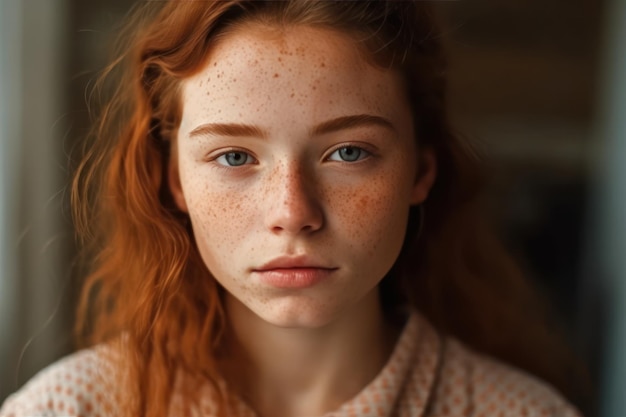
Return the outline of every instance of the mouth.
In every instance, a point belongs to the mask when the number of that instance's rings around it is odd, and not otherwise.
[[[338,268],[328,266],[322,262],[304,257],[279,257],[257,268],[252,268],[252,274],[258,278],[263,284],[273,287],[283,289],[295,289],[311,287],[329,278]]]
[[[257,268],[253,268],[253,271],[258,272],[282,269],[337,269],[326,264],[325,262],[317,260],[305,256],[291,257],[285,256],[276,258],[264,264]]]

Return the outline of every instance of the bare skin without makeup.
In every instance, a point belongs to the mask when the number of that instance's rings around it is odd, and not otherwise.
[[[281,30],[260,26],[229,32],[212,50],[202,70],[182,83],[183,115],[169,176],[170,186],[179,208],[189,214],[199,252],[212,275],[226,290],[225,302],[231,330],[223,373],[259,414],[265,416],[322,415],[351,398],[376,376],[390,355],[397,334],[384,321],[376,287],[395,262],[403,242],[410,207],[424,201],[435,175],[434,161],[416,181],[418,159],[410,110],[400,76],[392,70],[378,68],[365,61],[350,35],[300,26]]]

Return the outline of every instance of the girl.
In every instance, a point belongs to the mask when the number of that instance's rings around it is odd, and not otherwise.
[[[79,308],[77,335],[86,348],[46,369],[6,402],[0,416],[339,416],[576,416],[576,412],[549,386],[523,372],[477,353],[477,349],[510,361],[560,385],[563,381],[554,357],[555,347],[538,318],[526,284],[479,218],[476,202],[481,181],[473,153],[452,133],[445,116],[445,63],[427,2],[367,1],[189,1],[147,2],[130,23],[121,58],[112,65],[125,68],[75,178],[73,192],[76,223],[89,248],[92,262]]]

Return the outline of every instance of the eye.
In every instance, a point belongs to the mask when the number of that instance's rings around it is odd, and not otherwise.
[[[223,154],[217,157],[215,161],[222,165],[227,166],[234,167],[243,166],[243,165],[252,163],[256,160],[252,156],[245,152],[241,151],[232,151]]]
[[[350,162],[355,162],[363,159],[370,155],[370,153],[359,147],[353,146],[345,146],[335,150],[329,157],[328,159],[333,161]]]

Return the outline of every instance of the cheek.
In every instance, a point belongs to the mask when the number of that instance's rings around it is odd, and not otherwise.
[[[334,221],[344,229],[347,238],[351,245],[359,245],[362,249],[374,254],[382,244],[389,249],[394,248],[402,242],[404,236],[410,205],[407,188],[403,183],[407,182],[396,172],[384,172],[356,186],[352,186],[345,189],[333,189],[328,195],[331,210],[333,214]]]
[[[228,250],[236,246],[243,236],[249,233],[252,220],[250,214],[255,206],[254,198],[249,198],[240,191],[206,178],[199,174],[190,176],[184,179],[184,191],[189,213],[194,231],[195,239],[200,247],[212,248],[217,251]]]

